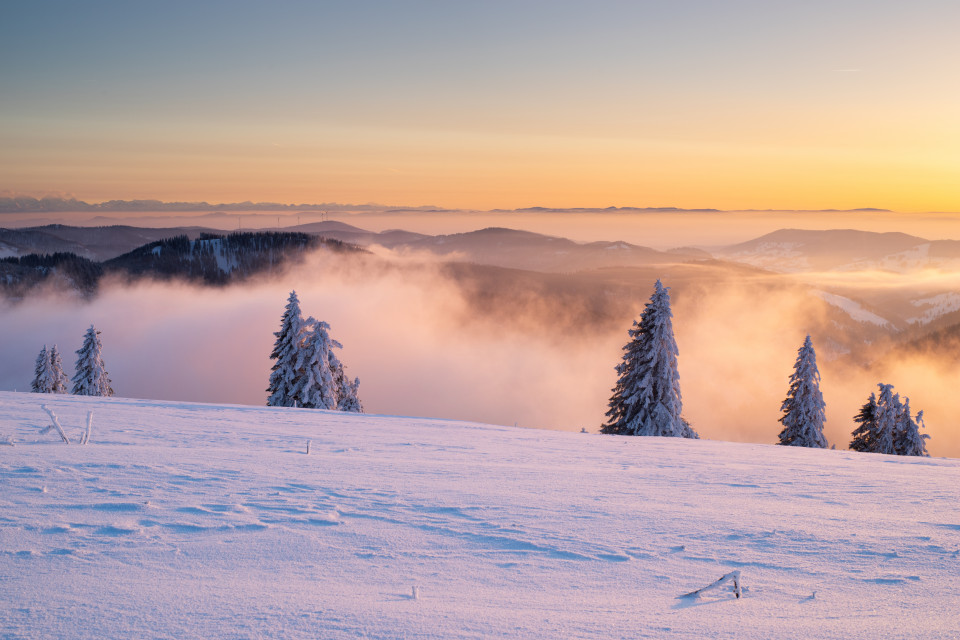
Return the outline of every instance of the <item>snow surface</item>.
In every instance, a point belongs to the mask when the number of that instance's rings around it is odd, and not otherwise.
[[[873,324],[882,327],[886,327],[890,326],[890,322],[876,314],[865,309],[857,302],[845,297],[823,291],[816,291],[816,294],[827,303],[842,310],[850,316],[855,321]]]
[[[960,294],[954,292],[950,292],[926,298],[911,301],[912,305],[919,308],[926,307],[920,316],[908,318],[907,323],[917,323],[924,325],[929,323],[944,315],[960,310]]]
[[[797,242],[763,241],[758,243],[750,248],[731,253],[727,257],[734,261],[776,272],[789,273],[795,273],[807,271],[811,269],[810,261],[803,252],[796,250],[804,244]]]
[[[694,440],[607,436],[287,408],[242,407],[1,392],[0,443],[11,437],[17,445],[0,447],[0,638],[845,638],[960,638],[960,461]],[[40,408],[41,400],[52,408],[73,440],[94,411],[90,445],[67,445],[39,429],[50,421]],[[741,570],[742,600],[725,585],[695,598],[677,598],[711,583],[732,570]]]

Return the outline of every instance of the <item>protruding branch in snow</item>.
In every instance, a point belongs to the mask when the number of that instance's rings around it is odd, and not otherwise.
[[[45,405],[41,405],[41,407],[49,416],[52,422],[52,428],[55,428],[65,444],[70,444],[70,442],[63,430],[55,413]],[[45,433],[50,429],[49,427],[41,431],[41,433]]]
[[[683,598],[699,598],[705,592],[719,587],[728,582],[732,582],[732,586],[735,596],[739,599],[742,594],[740,583],[741,577],[740,570],[734,570],[722,576],[714,582],[702,588],[678,597]]]
[[[311,451],[311,448],[312,440],[308,440],[306,446],[306,455],[310,455]]]
[[[88,411],[86,424],[86,428],[81,438],[80,444],[84,445],[88,444],[91,433],[93,412],[92,411]]]

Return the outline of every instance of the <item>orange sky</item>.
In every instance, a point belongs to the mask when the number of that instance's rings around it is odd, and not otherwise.
[[[929,1],[905,5],[890,2],[806,3],[802,6],[752,2],[606,3],[485,3],[481,6],[373,3],[377,11],[322,2],[303,6],[283,3],[272,11],[252,2],[165,5],[164,10],[108,3],[82,9],[69,2],[12,7],[0,37],[0,191],[22,194],[65,193],[90,202],[111,199],[378,203],[487,209],[532,206],[650,206],[805,209],[875,207],[907,211],[960,211],[960,52],[958,4]]]

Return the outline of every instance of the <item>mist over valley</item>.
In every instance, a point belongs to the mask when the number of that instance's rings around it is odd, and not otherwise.
[[[103,331],[105,360],[118,394],[125,396],[259,405],[264,402],[270,347],[286,294],[295,288],[309,313],[330,323],[351,375],[360,376],[362,401],[369,412],[440,417],[547,428],[596,430],[601,424],[626,333],[648,299],[654,281],[661,278],[673,295],[685,414],[704,438],[772,442],[791,364],[803,336],[810,332],[821,360],[829,442],[846,447],[853,415],[878,382],[891,382],[925,412],[934,454],[956,456],[960,449],[952,419],[959,407],[949,391],[958,369],[955,348],[960,320],[960,243],[893,232],[786,228],[722,247],[681,241],[691,217],[715,212],[634,214],[632,234],[679,240],[675,247],[654,248],[621,240],[585,240],[577,234],[580,213],[571,214],[571,238],[502,226],[432,234],[402,229],[406,214],[392,213],[393,227],[375,230],[353,224],[378,218],[312,221],[271,232],[232,235],[214,227],[42,226],[0,230],[0,287],[5,293],[3,319],[22,339],[4,345],[3,389],[25,389],[37,349],[56,342],[66,355],[76,349],[82,330],[93,321]],[[32,254],[75,254],[98,272],[84,280],[49,264],[31,264]],[[251,244],[250,237],[275,238],[266,244]],[[461,214],[460,226],[475,222],[471,215]]]

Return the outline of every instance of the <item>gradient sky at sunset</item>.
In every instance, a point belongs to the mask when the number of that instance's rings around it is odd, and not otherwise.
[[[394,2],[135,2],[4,0],[0,7],[0,191],[9,194],[69,194],[88,201],[141,198],[172,200],[382,203],[477,208],[541,206],[656,206],[789,209],[879,207],[908,211],[960,211],[960,1],[832,1],[482,2],[424,1]]]

